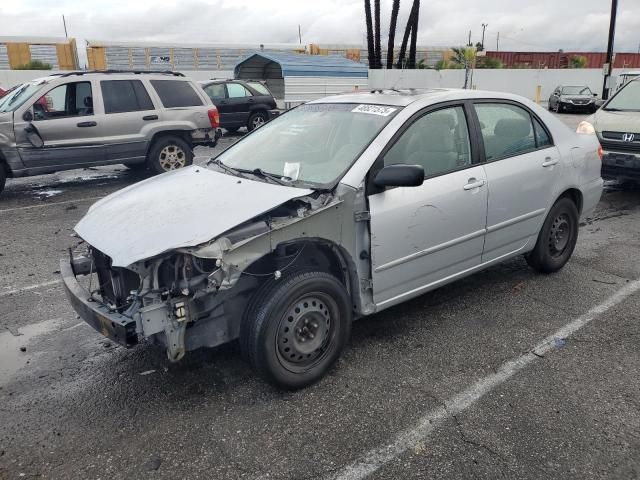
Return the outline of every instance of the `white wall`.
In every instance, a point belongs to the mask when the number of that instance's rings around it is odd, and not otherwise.
[[[557,85],[588,85],[595,93],[602,94],[603,74],[602,69],[477,69],[473,73],[472,85],[477,89],[507,92],[521,95],[534,100],[537,84],[542,86],[541,100],[546,101]],[[464,84],[464,70],[369,70],[369,89],[392,88],[462,88]],[[619,75],[623,70],[614,70],[614,76]]]
[[[285,77],[285,93],[284,100],[286,104],[297,104],[321,98],[325,96],[357,90],[367,91],[368,87],[368,79],[363,77],[358,78],[354,77]]]

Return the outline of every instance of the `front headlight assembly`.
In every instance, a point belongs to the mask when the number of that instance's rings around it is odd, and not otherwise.
[[[580,134],[584,134],[591,135],[596,133],[594,125],[587,121],[581,121],[576,130],[576,133]]]

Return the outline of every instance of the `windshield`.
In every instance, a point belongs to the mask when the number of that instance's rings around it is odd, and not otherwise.
[[[618,91],[614,97],[603,107],[603,110],[637,111],[640,111],[640,81],[633,81],[628,83],[625,87]]]
[[[588,87],[584,86],[567,86],[562,88],[562,94],[565,95],[592,95],[592,91]]]
[[[22,84],[16,87],[0,99],[0,112],[7,112],[16,110],[18,108],[36,92],[41,86],[31,82]]]
[[[361,153],[400,109],[399,107],[357,104],[306,104],[294,109],[264,125],[224,152],[216,159],[235,169],[253,171],[257,169],[283,177],[288,180],[314,186],[327,186],[335,182],[353,163]]]

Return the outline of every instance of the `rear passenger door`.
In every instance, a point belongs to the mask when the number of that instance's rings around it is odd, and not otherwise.
[[[226,84],[228,99],[227,99],[229,111],[229,115],[232,121],[235,126],[243,126],[247,124],[249,116],[251,104],[255,102],[250,92],[241,84],[232,82]]]
[[[105,160],[115,162],[123,161],[133,163],[144,160],[148,144],[148,132],[154,123],[159,122],[159,115],[142,81],[137,79],[126,80],[103,80],[99,82],[101,99],[97,113],[99,118],[100,132],[104,137],[105,151]]]
[[[418,187],[397,187],[379,191],[372,187],[369,197],[374,302],[381,308],[390,306],[436,286],[442,281],[479,265],[481,261],[486,221],[487,191],[484,169],[472,151],[467,118],[469,111],[459,104],[419,114],[408,122],[406,127],[383,153],[370,173],[371,178],[384,166],[395,164],[415,164],[423,166],[425,173],[424,184]]]
[[[558,149],[554,146],[550,133],[536,116],[523,106],[514,102],[492,101],[477,101],[474,106],[481,130],[489,195],[488,200],[487,231],[482,261],[487,262],[518,252],[535,241],[548,209],[556,195],[562,166]]]

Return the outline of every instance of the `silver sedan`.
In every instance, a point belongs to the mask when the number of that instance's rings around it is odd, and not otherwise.
[[[546,273],[558,272],[570,258],[577,241],[579,220],[594,209],[602,193],[600,147],[596,136],[575,134],[550,113],[524,98],[501,93],[456,90],[380,91],[331,97],[299,106],[248,135],[203,167],[189,167],[142,182],[97,202],[75,228],[86,244],[85,252],[60,264],[70,302],[82,317],[104,335],[129,348],[145,339],[165,346],[170,360],[179,361],[187,351],[239,339],[245,359],[266,379],[284,388],[300,388],[321,379],[347,344],[352,320],[369,315],[521,254],[535,270]],[[79,281],[98,287],[89,292]]]

